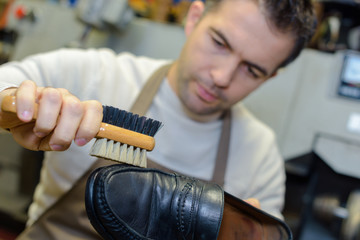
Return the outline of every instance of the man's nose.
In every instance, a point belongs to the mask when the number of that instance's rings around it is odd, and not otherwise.
[[[228,87],[231,83],[235,75],[236,70],[238,65],[237,61],[231,60],[233,61],[222,61],[217,64],[213,67],[211,71],[211,75],[215,85],[218,87],[224,88]]]

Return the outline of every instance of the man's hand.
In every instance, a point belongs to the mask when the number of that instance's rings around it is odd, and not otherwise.
[[[22,146],[30,150],[57,151],[63,151],[70,147],[73,139],[77,145],[82,146],[94,138],[99,130],[102,118],[102,106],[100,102],[96,101],[81,101],[65,89],[47,88],[37,87],[35,83],[31,81],[25,81],[17,88],[7,89],[0,93],[0,103],[3,96],[8,95],[16,96],[17,116],[25,124],[11,128],[10,131],[17,142]],[[32,121],[34,114],[35,104],[38,104],[38,112],[36,122]]]
[[[246,202],[254,207],[261,209],[259,208],[261,208],[259,200],[255,198],[248,198],[250,199],[246,199],[245,202]]]

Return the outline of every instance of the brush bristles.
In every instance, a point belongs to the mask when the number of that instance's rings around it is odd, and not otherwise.
[[[90,155],[111,160],[114,161],[121,162],[137,166],[147,168],[147,163],[146,150],[118,142],[114,142],[113,140],[103,139],[97,139],[92,147],[90,151]]]
[[[124,143],[117,142],[110,139],[104,138],[98,138],[95,142],[90,151],[90,155],[115,161],[129,164],[142,167],[146,167],[147,163],[146,150],[141,148],[135,147],[131,145]],[[161,127],[162,123],[158,121],[131,113],[124,110],[121,110],[111,106],[103,106],[103,122],[109,124],[146,135],[153,137],[156,133]]]
[[[140,116],[136,114],[110,106],[103,106],[103,122],[106,123],[111,124],[115,126],[127,129],[136,132],[153,137],[160,128],[161,128],[162,124],[161,122],[144,116]]]

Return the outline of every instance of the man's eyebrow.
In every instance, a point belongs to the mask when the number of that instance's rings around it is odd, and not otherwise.
[[[232,50],[231,44],[229,43],[223,33],[222,33],[218,30],[212,27],[210,27],[211,32],[212,31],[222,39],[227,47],[230,49],[228,50]]]

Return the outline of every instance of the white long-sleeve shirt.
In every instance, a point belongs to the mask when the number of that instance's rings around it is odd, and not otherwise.
[[[91,49],[87,50],[71,49],[63,49],[48,53],[36,55],[28,58],[21,62],[11,62],[0,67],[0,91],[13,86],[17,86],[23,81],[27,79],[35,81],[39,86],[49,86],[67,89],[81,100],[98,100],[104,105],[110,105],[125,110],[129,110],[143,85],[152,73],[169,61],[163,60],[156,60],[144,57],[137,57],[128,53],[117,54],[108,49]],[[253,198],[259,199],[263,210],[281,218],[285,186],[284,163],[278,151],[274,134],[270,129],[250,114],[242,104],[238,103],[232,108],[232,124],[228,163],[225,177],[224,190],[242,199]],[[166,167],[187,175],[209,180],[212,176],[222,124],[220,120],[206,123],[199,123],[188,118],[182,109],[180,101],[166,81],[164,80],[146,116],[161,121],[164,125],[155,137],[156,143],[155,149],[148,153],[148,157],[154,161]],[[65,192],[70,189],[72,185],[91,165],[96,159],[89,154],[92,142],[83,147],[79,147],[74,144],[65,152],[46,152],[41,174],[41,178],[34,195],[34,200],[29,210],[29,220],[30,224]]]

